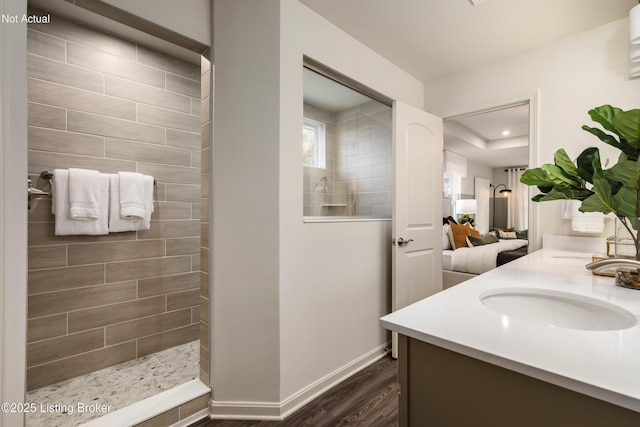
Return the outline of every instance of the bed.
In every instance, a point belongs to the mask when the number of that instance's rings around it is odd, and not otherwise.
[[[528,240],[516,238],[500,239],[494,238],[494,242],[469,247],[458,245],[457,249],[453,249],[453,242],[450,229],[446,224],[443,228],[443,248],[442,264],[443,270],[443,285],[445,289],[514,260],[527,254],[528,246]],[[450,241],[449,245],[446,240]]]

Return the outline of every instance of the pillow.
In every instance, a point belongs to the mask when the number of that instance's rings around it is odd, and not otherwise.
[[[508,239],[515,239],[517,238],[516,233],[515,231],[504,231],[500,229],[498,229],[499,237],[501,239],[507,240]]]
[[[466,237],[467,242],[468,246],[472,247],[490,244],[499,242],[499,240],[493,233],[487,233],[489,234],[482,235],[477,237],[470,235]]]
[[[443,231],[442,242],[443,250],[451,250],[452,248],[450,237],[450,226],[448,223],[443,225]]]
[[[463,225],[455,224],[450,221],[449,224],[451,229],[452,241],[452,246],[454,250],[463,247],[467,247],[466,236],[470,235],[473,236],[480,236],[480,232],[472,228],[469,224]]]
[[[528,240],[528,230],[517,231],[517,229],[515,232],[518,239]]]

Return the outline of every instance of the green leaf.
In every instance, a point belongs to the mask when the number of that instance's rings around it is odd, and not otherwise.
[[[580,178],[577,167],[576,167],[567,154],[565,150],[561,148],[556,151],[554,155],[554,161],[555,165],[562,169],[567,175],[577,178]]]
[[[590,183],[593,183],[593,173],[594,173],[592,164],[595,156],[599,156],[599,149],[595,147],[589,147],[582,152],[578,157],[576,162],[578,168],[578,172],[581,178]]]
[[[613,198],[613,203],[614,203],[612,211],[618,215],[628,217],[630,218],[638,216],[637,205],[638,190],[635,188],[623,185]]]
[[[612,190],[609,182],[605,177],[604,173],[601,166],[600,155],[595,155],[592,164],[594,172],[593,179],[593,186],[591,190],[597,195],[601,203],[607,208],[604,210],[598,210],[604,213],[615,212]],[[595,200],[591,202],[595,204]]]
[[[609,213],[614,211],[605,203],[601,199],[598,194],[594,194],[584,200],[583,201],[579,209],[582,212],[601,212],[605,214]]]
[[[604,171],[607,179],[617,181],[621,183],[625,186],[631,187],[636,189],[640,188],[640,162],[636,161],[626,160],[624,161],[620,161],[610,169]]]
[[[616,138],[602,131],[601,129],[589,127],[583,124],[582,129],[587,131],[598,137],[600,140],[626,153],[628,151],[628,147],[626,147],[619,142]]]
[[[530,186],[534,185],[540,187],[552,187],[555,183],[551,176],[544,170],[540,168],[535,168],[533,169],[529,169],[524,172],[521,177],[520,182]]]
[[[542,195],[537,201],[567,200],[583,200],[593,194],[592,192],[586,189],[577,189],[569,187],[556,186],[546,194]]]
[[[610,131],[619,135],[615,125],[614,124],[614,120],[617,115],[623,111],[622,109],[608,105],[602,105],[604,106],[597,107],[588,111],[588,113],[592,120],[602,125],[605,129]]]
[[[634,110],[625,111],[617,114],[613,120],[613,123],[619,135],[626,140],[632,146],[636,148],[640,147],[640,109],[632,109]]]
[[[574,187],[578,188],[581,186],[580,183],[575,180],[568,177],[563,173],[563,169],[555,165],[549,164],[544,164],[540,167],[551,176],[553,182],[557,184],[565,184]]]
[[[533,196],[531,200],[534,202],[539,202],[542,200],[539,200],[545,196],[545,194],[538,194],[534,196]]]

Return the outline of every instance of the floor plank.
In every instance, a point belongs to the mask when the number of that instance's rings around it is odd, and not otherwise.
[[[219,420],[200,420],[189,427],[299,427],[303,426],[314,427],[355,426],[380,427],[391,427],[398,426],[399,386],[397,380],[397,361],[387,356],[368,367],[329,390],[281,422],[265,421]]]

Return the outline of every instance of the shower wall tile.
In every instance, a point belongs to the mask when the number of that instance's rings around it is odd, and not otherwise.
[[[153,316],[122,323],[106,327],[106,345],[108,346],[168,331],[182,326],[186,326],[191,323],[190,308],[174,311]]]
[[[136,240],[136,232],[101,235],[97,236],[55,236],[54,231],[53,215],[50,214],[50,209],[47,214],[52,216],[51,222],[29,222],[28,233],[28,244],[32,247],[44,245],[64,244],[73,243],[81,243],[128,240]]]
[[[52,315],[28,320],[27,342],[29,343],[65,335],[67,332],[67,313]]]
[[[166,186],[166,201],[190,201],[195,200],[200,198],[200,185],[185,185],[168,183]]]
[[[138,237],[140,239],[171,238],[186,237],[191,237],[197,235],[200,227],[200,220],[173,220],[171,221],[151,221],[151,226],[150,230],[138,231]]]
[[[143,46],[139,46],[137,60],[141,63],[157,68],[159,68],[170,73],[185,77],[190,79],[199,81],[200,77],[200,69],[192,64],[181,59],[173,57],[163,53]]]
[[[187,132],[174,129],[167,129],[166,134],[166,145],[175,147],[184,148],[192,150],[198,150],[200,147],[200,132]]]
[[[28,96],[30,101],[38,103],[107,116],[130,120],[136,120],[136,104],[133,102],[88,91],[58,84],[30,78],[28,81]]]
[[[49,246],[35,247],[30,250],[28,254],[28,266],[29,270],[44,269],[48,269],[58,267],[63,267],[67,265],[67,249],[65,245],[53,245]]]
[[[199,338],[199,324],[191,324],[191,325],[154,335],[142,338],[137,340],[138,344],[138,353],[139,357],[157,352],[167,348],[175,347],[175,346],[193,341]]]
[[[28,102],[28,125],[33,126],[39,126],[54,129],[59,129],[66,130],[66,111],[65,109]]]
[[[45,340],[29,344],[27,348],[27,368],[71,356],[78,353],[82,353],[103,348],[105,339],[105,332],[104,328],[100,328],[83,332]]]
[[[109,306],[105,306],[75,311],[68,314],[68,328],[70,333],[118,323],[165,312],[166,302],[166,295],[160,295],[149,298],[142,298]]]
[[[158,220],[167,220],[190,219],[192,218],[191,213],[191,203],[181,202],[156,202],[156,210],[154,213]]]
[[[184,290],[196,289],[199,285],[199,276],[198,272],[190,272],[185,274],[181,274],[171,277],[158,277],[140,280],[138,282],[138,292],[139,298],[149,297],[150,296],[170,294]]]
[[[70,267],[29,271],[28,274],[28,295],[56,291],[89,286],[101,284],[105,283],[104,278],[105,267],[102,263],[97,265],[93,265],[77,267]]]
[[[110,283],[151,277],[164,276],[190,271],[191,265],[190,257],[186,256],[179,256],[175,257],[156,258],[141,260],[120,262],[110,263],[106,264],[106,281]]]
[[[136,172],[136,163],[131,161],[118,160],[88,156],[81,156],[73,154],[63,154],[59,153],[30,150],[29,155],[29,173],[36,174],[46,170],[74,168],[94,169],[104,173],[116,173],[120,171]]]
[[[118,345],[100,349],[59,360],[27,369],[27,386],[28,390],[33,390],[39,388],[81,375],[95,371],[136,358],[136,341],[132,341]]]
[[[103,156],[105,152],[105,138],[91,135],[73,133],[49,128],[29,126],[28,133],[29,149],[34,150],[61,153],[90,156]]]
[[[201,237],[188,237],[186,238],[167,239],[166,244],[166,252],[167,256],[181,255],[190,254],[199,254],[200,250],[200,245]],[[201,238],[205,238],[204,236]]]
[[[186,96],[168,92],[163,89],[150,86],[134,82],[133,81],[111,76],[106,76],[105,85],[105,93],[112,96],[139,102],[186,113],[191,113],[191,98]]]
[[[200,97],[201,89],[201,84],[200,80],[196,80],[190,79],[177,75],[171,74],[166,74],[166,89],[170,91],[183,94],[191,97],[198,98]],[[204,86],[204,80],[203,83]]]
[[[65,40],[29,29],[28,31],[27,48],[27,52],[46,57],[59,61],[64,61],[66,54]]]
[[[187,418],[192,415],[207,407],[209,398],[211,397],[209,393],[198,398],[188,402],[184,404],[179,407],[180,411],[180,420]]]
[[[141,143],[117,139],[106,138],[106,156],[111,158],[131,160],[143,162],[155,163],[172,165],[191,166],[191,150],[159,146],[155,144]]]
[[[101,73],[66,64],[66,63],[48,59],[40,56],[36,53],[33,53],[28,50],[29,54],[27,55],[28,67],[28,77],[42,80],[100,93],[104,93],[104,77]]]
[[[200,128],[199,117],[188,114],[181,113],[145,104],[138,104],[137,117],[139,122],[162,126],[175,129],[191,132],[199,132]]]
[[[199,289],[195,289],[188,291],[175,293],[167,295],[167,310],[169,311],[198,306],[200,302],[200,295]]]
[[[192,184],[197,183],[200,177],[200,170],[196,168],[183,167],[168,165],[161,165],[150,163],[138,163],[138,172],[149,175],[156,176],[162,176],[162,181],[169,183]]]
[[[78,244],[69,244],[68,251],[69,265],[98,264],[102,267],[104,263],[147,258],[155,258],[164,256],[165,252],[165,240],[147,240],[116,242],[109,242]]]
[[[146,142],[164,145],[165,139],[164,135],[165,133],[164,128],[122,119],[87,113],[73,110],[69,110],[67,114],[67,130],[74,132],[85,133],[115,138]]]

